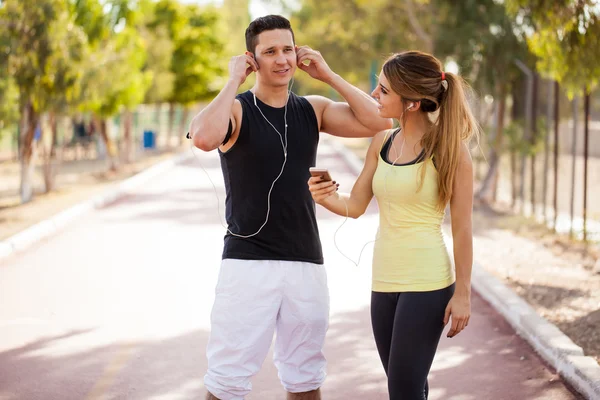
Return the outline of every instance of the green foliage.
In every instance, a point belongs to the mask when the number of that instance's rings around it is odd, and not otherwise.
[[[108,117],[114,115],[124,107],[130,109],[141,103],[147,90],[151,83],[152,75],[147,71],[141,71],[146,59],[145,45],[139,34],[131,27],[127,27],[117,34],[114,34],[100,47],[93,53],[87,65],[81,109],[85,111],[91,111],[103,117]]]
[[[166,28],[168,36],[173,40],[177,40],[180,36],[182,31],[185,27],[187,22],[184,8],[180,3],[174,0],[160,0],[155,4],[153,13],[152,14],[152,20],[149,21],[147,25],[150,30],[161,28]]]
[[[1,49],[0,64],[14,80],[19,92],[21,103],[32,102],[35,112],[41,112],[66,106],[77,95],[78,85],[82,75],[81,64],[87,53],[87,39],[85,34],[74,22],[70,10],[63,0],[7,0],[0,10],[0,41]]]
[[[385,0],[305,0],[300,9],[292,14],[291,20],[298,45],[308,45],[321,52],[332,69],[353,83],[369,82],[372,61],[376,60],[379,68],[384,58],[396,52],[419,45],[416,37],[407,27],[408,21],[401,3]],[[300,74],[299,85],[316,90],[315,83]]]
[[[495,88],[498,84],[509,85],[523,73],[514,65],[517,58],[526,64],[533,65],[533,60],[527,49],[526,41],[515,29],[513,20],[507,13],[505,8],[500,2],[493,0],[469,0],[458,2],[443,0],[431,0],[442,17],[439,21],[439,28],[435,43],[437,57],[452,59],[459,65],[462,75],[480,86]]]
[[[454,61],[459,65],[460,73],[479,88],[495,89],[498,83],[509,86],[522,72],[515,65],[516,58],[531,66],[534,61],[528,50],[526,41],[515,28],[513,20],[507,13],[502,3],[494,0],[467,0],[458,2],[447,0],[409,0],[401,2],[386,0],[305,0],[300,9],[292,14],[291,20],[295,30],[298,44],[307,44],[321,51],[333,69],[355,84],[368,81],[372,72],[371,64],[375,59],[378,69],[387,55],[409,49],[432,50],[434,55],[444,61]],[[299,86],[316,90],[312,81],[300,78]],[[424,36],[428,36],[433,45],[433,49],[427,48]]]
[[[145,65],[143,69],[149,72],[151,77],[151,83],[149,88],[146,93],[145,103],[160,103],[165,101],[170,98],[173,90],[175,75],[171,70],[171,65],[174,49],[174,45],[165,28],[159,27],[155,31],[143,30],[141,34],[147,46],[147,57]]]
[[[188,17],[186,27],[181,31],[180,36],[175,45],[171,67],[175,76],[174,89],[170,101],[181,104],[186,105],[212,97],[221,89],[218,79],[225,72],[224,68],[226,64],[223,55],[225,45],[221,36],[215,28],[218,26],[219,16],[218,12],[212,8],[206,8],[202,9],[194,5],[189,5],[184,12]]]
[[[18,89],[13,79],[6,75],[6,70],[1,68],[0,73],[0,141],[8,129],[12,129],[16,130],[16,125],[18,124],[19,116],[19,111],[18,107],[19,101],[19,94]]]
[[[598,85],[600,78],[600,12],[597,1],[593,0],[570,1],[566,0],[506,0],[507,8],[517,20],[524,31],[528,33],[527,41],[532,52],[539,58],[537,68],[549,78],[559,81],[563,87],[567,89],[571,96],[585,87],[589,92]]]
[[[224,57],[228,59],[235,55],[243,54],[246,50],[245,41],[245,30],[250,23],[249,4],[249,0],[223,0],[223,6],[219,11],[221,16],[219,25],[217,28],[222,35],[227,38]]]
[[[536,155],[540,153],[544,150],[544,144],[546,136],[548,133],[548,123],[544,117],[538,117],[537,124],[537,132],[533,140],[525,136],[524,124],[524,120],[521,119],[513,120],[504,128],[504,134],[508,141],[508,146],[507,150],[523,155],[528,156]]]
[[[107,22],[107,18],[104,13],[102,4],[97,0],[71,0],[71,12],[75,17],[75,23],[84,30],[88,40],[88,43],[93,47],[104,40],[110,34],[110,28]]]

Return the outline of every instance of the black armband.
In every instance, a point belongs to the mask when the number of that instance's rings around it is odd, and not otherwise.
[[[226,144],[229,140],[231,136],[233,128],[231,119],[230,119],[227,133],[222,143],[220,144],[222,145]],[[192,139],[192,138],[189,132],[187,132],[186,137],[188,139]]]

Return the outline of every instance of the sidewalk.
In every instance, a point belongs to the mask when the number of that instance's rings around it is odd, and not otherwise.
[[[204,166],[219,189],[221,203],[225,199],[217,155],[197,152],[199,160],[188,157],[137,186],[125,188],[115,200],[79,216],[76,223],[65,225],[43,241],[3,260],[0,277],[0,399],[157,399],[200,399],[204,391],[200,380],[206,368],[205,347],[209,332],[209,318],[224,232],[217,209],[212,186],[198,165]],[[344,220],[318,207],[319,226],[328,270],[331,299],[331,321],[325,351],[329,361],[328,378],[323,388],[324,400],[362,399],[381,400],[387,399],[385,377],[374,346],[369,319],[371,245],[367,245],[357,268],[336,249],[334,240],[345,254],[356,261],[363,245],[373,238],[377,227],[377,211],[373,203],[364,217],[347,221],[333,237]],[[442,338],[430,377],[430,400],[490,399],[495,400],[536,399],[580,399],[565,384],[495,310],[478,295],[474,293],[470,326],[454,339]],[[321,146],[317,165],[333,170],[342,188],[349,188],[357,174],[339,152],[324,140]],[[250,400],[280,400],[283,394],[270,354],[256,378]]]

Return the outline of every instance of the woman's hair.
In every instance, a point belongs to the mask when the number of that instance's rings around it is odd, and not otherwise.
[[[469,87],[463,79],[455,74],[444,72],[440,61],[430,54],[417,51],[407,51],[393,55],[387,59],[383,67],[383,72],[389,82],[391,89],[401,97],[404,111],[411,102],[421,102],[420,110],[425,113],[431,113],[439,111],[437,118],[427,118],[431,123],[430,128],[423,136],[421,143],[425,151],[426,159],[434,157],[438,175],[439,192],[438,207],[442,211],[451,198],[454,181],[460,158],[462,142],[468,140],[479,132],[479,126],[471,111],[465,92]],[[423,163],[419,191],[422,185],[427,163]],[[403,113],[403,123],[405,118]]]

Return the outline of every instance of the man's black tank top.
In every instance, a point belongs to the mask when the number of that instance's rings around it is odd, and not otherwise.
[[[291,93],[288,101],[287,118],[287,160],[283,173],[274,185],[271,195],[268,221],[259,233],[249,238],[239,238],[227,232],[224,239],[223,259],[228,258],[254,260],[280,260],[308,262],[322,264],[323,257],[315,213],[315,204],[308,189],[309,168],[315,165],[319,135],[318,122],[312,105],[304,98]],[[235,234],[248,235],[255,233],[266,220],[268,193],[273,181],[281,171],[284,155],[280,136],[262,116],[257,105],[268,120],[281,134],[285,144],[284,108],[274,108],[256,99],[256,107],[252,92],[247,91],[235,97],[241,102],[243,113],[239,136],[231,149],[224,153],[219,151],[226,192],[226,218],[229,230]]]

